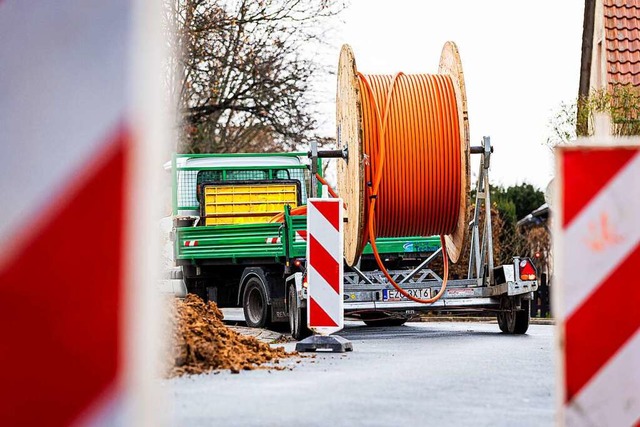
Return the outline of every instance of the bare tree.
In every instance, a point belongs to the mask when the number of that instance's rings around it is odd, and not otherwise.
[[[168,17],[174,26],[177,36],[173,38],[175,55],[170,65],[174,73],[171,78],[174,98],[178,101],[182,131],[181,152],[231,152],[287,149],[315,137],[316,125],[312,85],[319,74],[328,71],[317,61],[317,51],[323,48],[325,33],[332,19],[343,9],[344,5],[336,0],[168,0]]]

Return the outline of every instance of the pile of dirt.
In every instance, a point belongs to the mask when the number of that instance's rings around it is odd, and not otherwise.
[[[176,299],[170,310],[170,317],[173,324],[173,340],[169,358],[169,369],[168,376],[172,377],[188,374],[198,374],[218,370],[230,370],[235,373],[245,370],[255,369],[265,364],[277,364],[281,358],[291,357],[297,353],[288,353],[281,347],[273,348],[268,344],[259,341],[253,337],[241,335],[224,325],[222,321],[223,315],[214,302],[205,303],[197,296],[189,294],[184,300]],[[271,370],[278,367],[268,366]]]

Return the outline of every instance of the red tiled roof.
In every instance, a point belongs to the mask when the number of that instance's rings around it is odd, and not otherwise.
[[[604,0],[606,52],[608,80],[609,84],[626,84],[630,83],[636,86],[640,86],[640,0]]]

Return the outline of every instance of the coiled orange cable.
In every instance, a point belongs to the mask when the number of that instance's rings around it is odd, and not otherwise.
[[[371,243],[375,259],[386,278],[405,297],[416,302],[428,304],[437,301],[445,292],[448,279],[448,263],[444,235],[451,234],[456,226],[460,208],[461,174],[461,139],[456,98],[453,83],[448,75],[409,74],[399,73],[393,76],[385,75],[365,75],[358,73],[359,78],[363,119],[363,147],[369,161],[365,174],[369,204],[365,204],[365,221],[367,225],[363,238]],[[394,281],[383,264],[376,246],[375,237],[428,236],[440,234],[443,252],[444,278],[438,294],[428,299],[422,299],[412,296]]]

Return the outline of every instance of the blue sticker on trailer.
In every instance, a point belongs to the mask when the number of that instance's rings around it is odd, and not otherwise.
[[[383,301],[387,301],[389,298],[389,290],[387,289],[383,289],[382,292],[382,297]]]

